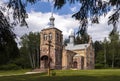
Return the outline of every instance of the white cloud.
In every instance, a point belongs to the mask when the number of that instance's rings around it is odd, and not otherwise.
[[[4,1],[2,0],[0,0],[0,8],[3,8],[4,6]]]
[[[29,18],[27,20],[29,27],[30,28],[22,27],[15,27],[15,30],[14,31],[19,37],[26,33],[29,33],[30,31],[39,32],[43,29],[49,27],[48,22],[49,24],[49,19],[51,15],[50,11],[49,13],[33,12],[33,11],[29,13]],[[54,14],[55,20],[55,27],[56,27],[64,32],[63,33],[64,38],[68,37],[70,34],[71,29],[78,29],[79,25],[79,22],[72,18],[71,17],[72,14],[64,15],[62,15]],[[88,30],[88,32],[91,36],[94,41],[97,40],[102,40],[105,38],[103,37],[108,37],[109,32],[112,30],[112,26],[109,26],[107,25],[108,15],[105,17],[102,16],[100,20],[100,24],[95,24],[89,25]],[[109,15],[111,13],[110,11]],[[120,28],[117,29],[120,30]],[[118,27],[120,24],[120,22],[119,24]]]
[[[28,33],[32,31],[33,32],[39,32],[43,29],[49,27],[48,22],[49,24],[49,19],[51,15],[51,13],[50,12],[46,13],[38,12],[30,11],[32,12],[28,13],[29,14],[29,18],[27,20],[29,27],[30,28],[24,27],[20,27],[18,26],[14,28],[14,32],[16,33],[18,39],[20,40],[19,37],[20,37],[26,33],[28,34]],[[95,24],[89,25],[88,30],[88,32],[91,36],[94,41],[97,40],[102,40],[106,37],[108,37],[108,35],[112,29],[112,26],[108,26],[107,23],[107,22],[109,15],[111,15],[113,11],[111,11],[111,13],[110,11],[106,17],[102,16],[100,20],[100,24]],[[54,14],[55,20],[55,27],[56,27],[64,32],[63,33],[64,38],[68,38],[68,37],[70,34],[71,29],[78,29],[79,25],[79,22],[72,18],[71,17],[72,14],[62,15]],[[76,7],[72,7],[71,10],[72,12],[76,12],[77,10],[77,8]],[[1,5],[2,3],[3,5],[4,0],[0,0],[0,7]],[[120,32],[120,23],[118,23],[118,27],[119,25],[118,29]],[[47,0],[42,0],[45,2],[47,2]]]
[[[3,0],[0,0],[0,5],[3,4]]]
[[[113,15],[113,11],[110,11],[105,17],[103,16],[100,17],[100,23],[98,24],[89,25],[88,30],[88,32],[92,37],[94,41],[97,40],[102,40],[103,41],[105,37],[108,37],[109,33],[112,31],[113,27],[114,26],[110,25],[107,24],[108,18],[112,13]],[[118,22],[118,30],[120,33],[120,22]]]
[[[43,29],[49,27],[48,22],[49,24],[49,19],[51,15],[50,11],[49,13],[34,12],[32,11],[33,12],[29,13],[29,18],[27,20],[29,28],[23,27],[15,27],[14,31],[19,37],[25,34],[25,33],[29,33],[30,31],[39,32]],[[79,24],[78,21],[77,21],[72,18],[71,19],[71,15],[61,15],[61,16],[57,14],[54,14],[55,20],[55,27],[56,27],[61,30],[63,31],[64,38],[65,37],[69,36],[69,32],[71,28],[72,29],[77,28]]]

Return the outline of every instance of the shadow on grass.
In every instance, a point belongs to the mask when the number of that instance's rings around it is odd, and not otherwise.
[[[50,76],[45,76],[44,72],[43,74],[38,74],[30,75],[26,75],[12,76],[0,77],[0,81],[120,81],[120,76],[82,76],[84,75],[80,76],[73,76],[75,75],[71,76],[52,76],[48,77]]]

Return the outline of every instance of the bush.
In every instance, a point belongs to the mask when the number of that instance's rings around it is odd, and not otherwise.
[[[104,68],[104,64],[95,64],[95,69],[100,69]]]
[[[0,66],[0,70],[16,70],[21,69],[21,67],[16,65],[17,64],[6,64],[8,65],[4,65]]]
[[[53,70],[51,74],[53,75],[51,76],[56,76],[56,72],[54,71]]]
[[[10,63],[15,64],[18,66],[19,66],[23,69],[27,68],[31,68],[30,63],[27,59],[23,58],[19,57],[21,58],[16,58],[16,59],[11,61]]]

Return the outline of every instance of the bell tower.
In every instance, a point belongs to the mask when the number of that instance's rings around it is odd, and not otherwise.
[[[48,67],[48,61],[50,58],[50,68],[53,69],[61,69],[62,67],[62,42],[63,38],[62,31],[61,31],[55,27],[54,28],[54,23],[55,17],[54,19],[53,14],[50,18],[50,26],[48,28],[41,30],[40,35],[40,41],[41,39],[40,43],[41,41],[40,46],[40,68],[43,69],[47,69]],[[50,40],[50,49],[49,46],[48,44]]]

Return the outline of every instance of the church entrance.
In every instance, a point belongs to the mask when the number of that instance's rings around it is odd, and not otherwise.
[[[47,55],[43,55],[45,56],[42,56],[40,60],[41,60],[41,64],[42,68],[47,69],[49,64],[48,65],[49,62],[48,61],[49,59]],[[52,59],[50,57],[50,67],[51,65]]]
[[[75,60],[73,63],[73,68],[77,68],[77,62]]]
[[[48,67],[48,57],[49,56],[45,55],[41,57],[42,64],[45,70],[46,67],[47,69]]]

